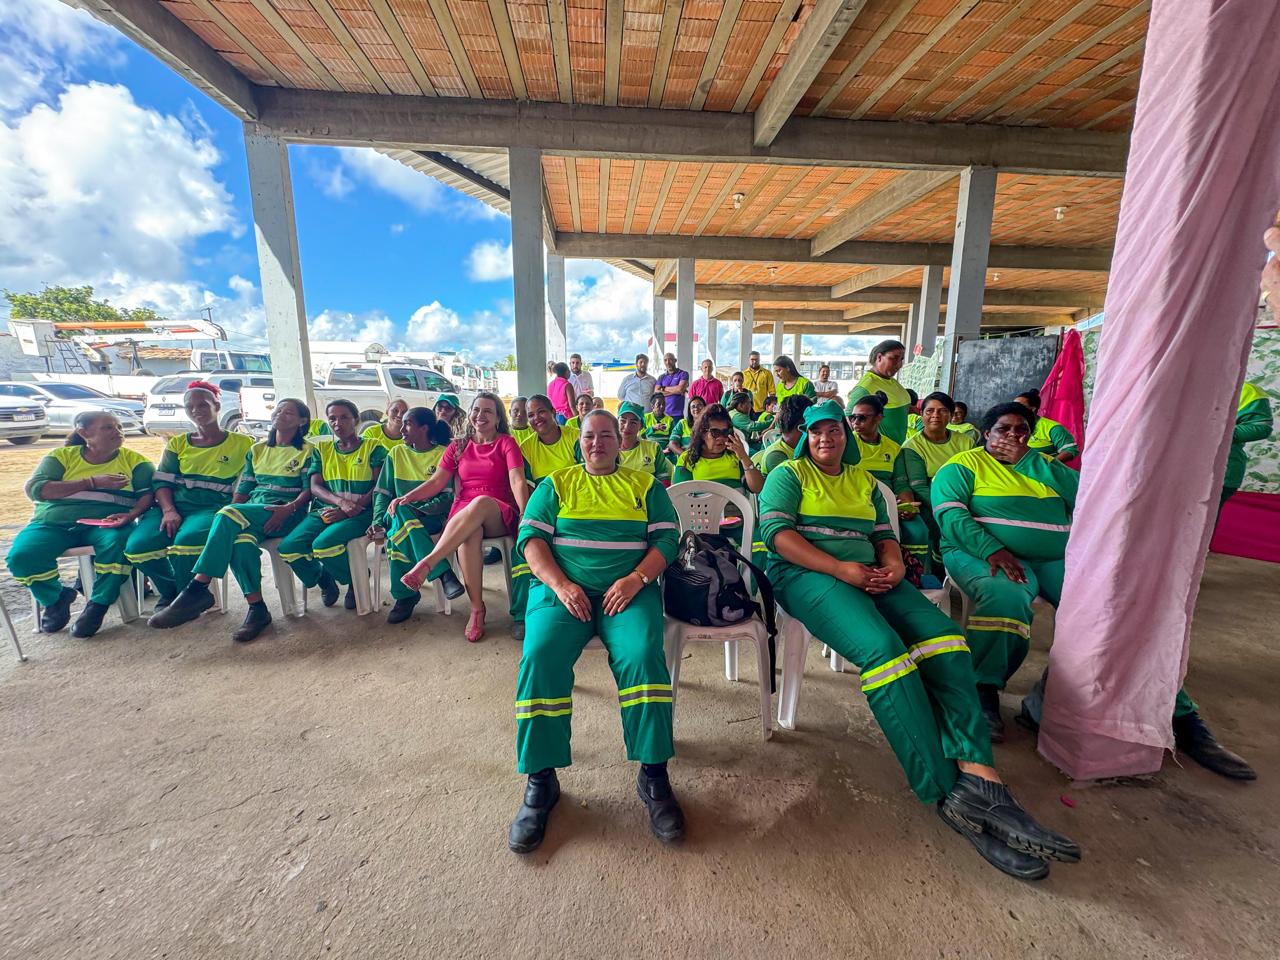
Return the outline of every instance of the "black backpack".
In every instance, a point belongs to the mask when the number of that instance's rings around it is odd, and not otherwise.
[[[739,553],[727,537],[716,534],[699,534],[689,529],[681,536],[676,557],[664,573],[664,608],[668,615],[682,622],[698,626],[720,627],[737,625],[759,614],[765,623],[769,639],[770,674],[771,692],[775,689],[773,676],[776,665],[776,640],[777,632],[773,588],[765,572]],[[751,570],[763,602],[759,604],[754,600],[738,566],[739,561]]]

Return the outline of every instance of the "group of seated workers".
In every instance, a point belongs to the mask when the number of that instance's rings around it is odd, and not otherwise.
[[[15,539],[6,562],[39,603],[41,629],[55,632],[67,625],[76,591],[60,583],[56,559],[69,548],[88,545],[96,551],[94,588],[71,633],[92,637],[136,564],[159,593],[150,626],[178,627],[215,605],[209,581],[232,572],[250,605],[236,641],[253,640],[272,622],[261,593],[260,546],[270,539],[301,581],[332,606],[350,580],[347,543],[363,537],[385,542],[393,574],[391,624],[411,619],[424,583],[438,579],[447,596],[470,598],[467,641],[485,636],[482,540],[512,536],[512,632],[524,641],[516,692],[517,767],[529,780],[508,836],[510,849],[528,853],[541,843],[560,793],[556,770],[569,764],[575,662],[592,636],[602,639],[615,677],[627,756],[638,764],[637,789],[656,837],[676,841],[686,828],[666,770],[672,754],[672,688],[664,657],[660,576],[674,557],[680,527],[665,485],[703,479],[758,496],[758,542],[781,604],[815,636],[860,669],[860,685],[914,792],[997,868],[1027,880],[1046,876],[1049,860],[1077,861],[1078,845],[1041,825],[1018,805],[993,766],[992,743],[1004,739],[998,696],[1028,652],[1033,600],[1058,601],[1078,475],[1062,462],[1076,452],[1068,433],[1038,427],[1035,391],[988,411],[978,431],[946,393],[929,394],[919,408],[920,430],[908,436],[914,398],[895,381],[906,348],[892,340],[872,352],[871,367],[843,410],[835,399],[814,400],[794,370],[781,368],[781,400],[760,431],[740,393],[710,407],[692,397],[681,420],[627,401],[617,415],[585,404],[575,423],[561,423],[547,395],[515,399],[509,417],[497,395],[480,392],[464,417],[451,397],[432,410],[392,400],[385,420],[359,432],[358,410],[346,399],[327,403],[320,433],[303,401],[281,400],[264,442],[219,429],[217,388],[192,382],[184,400],[193,431],[170,439],[157,468],[124,446],[119,423],[111,413],[82,414],[65,446],[44,457],[26,487],[36,515]],[[1253,778],[1247,763],[1218,744],[1187,696],[1180,692],[1173,722],[1180,749],[1227,777]],[[972,601],[972,616],[963,630],[906,580],[904,550],[955,583]],[[1023,706],[1030,724],[1039,721],[1035,692]],[[903,538],[895,535],[889,511],[897,511]]]

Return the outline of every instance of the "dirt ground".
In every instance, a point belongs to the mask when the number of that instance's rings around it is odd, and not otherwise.
[[[0,657],[0,958],[293,957],[714,957],[1271,958],[1280,942],[1280,734],[1273,715],[1280,668],[1274,645],[1280,578],[1272,565],[1213,557],[1201,597],[1188,686],[1223,739],[1255,762],[1261,780],[1244,786],[1171,761],[1157,778],[1126,785],[1073,785],[1036,756],[1030,735],[1015,725],[996,759],[1025,805],[1082,843],[1086,860],[1032,886],[995,873],[910,794],[850,675],[834,675],[811,648],[797,731],[761,741],[752,656],[743,655],[743,682],[726,682],[718,647],[695,648],[683,667],[672,774],[690,821],[684,846],[666,849],[650,837],[621,746],[614,686],[600,652],[583,654],[573,714],[577,754],[543,849],[522,859],[505,850],[505,830],[522,792],[515,772],[511,707],[519,651],[500,616],[479,645],[464,642],[465,607],[447,619],[425,610],[403,626],[314,606],[307,619],[282,622],[247,648],[228,641],[244,603],[178,631],[159,632],[115,619],[91,642],[24,632],[30,662]],[[1037,617],[1035,651],[1005,699],[1009,711],[1042,668],[1052,616]]]

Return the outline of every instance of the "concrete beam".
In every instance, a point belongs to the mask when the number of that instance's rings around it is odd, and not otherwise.
[[[754,144],[758,147],[768,146],[773,141],[851,26],[868,0],[817,0],[789,49],[783,65],[754,114]]]
[[[855,237],[903,209],[945,186],[956,178],[952,172],[912,171],[900,175],[865,201],[856,205],[837,217],[815,235],[812,241],[812,250],[816,257]]]
[[[1018,329],[1065,326],[1073,325],[1071,314],[984,313],[981,318],[981,330]],[[877,328],[887,325],[906,327],[911,316],[908,310],[896,310],[879,312],[854,319],[806,323],[804,317],[784,321],[786,331],[791,332],[793,325],[799,324],[808,326],[829,328],[838,332],[847,327],[862,328]],[[773,326],[758,321],[759,316],[763,311],[756,310],[756,332],[768,332]]]
[[[905,270],[893,267],[878,267],[880,268],[862,272],[838,283],[831,287],[831,292],[834,297],[839,299],[850,293],[887,283],[901,275]]]
[[[973,165],[997,165],[1003,172],[1058,176],[1123,177],[1127,156],[1128,134],[977,124],[940,124],[797,117],[790,120],[770,146],[755,146],[754,115],[525,101],[367,94],[262,87],[254,88],[261,121],[276,134],[292,142],[412,149],[498,151],[514,146],[529,147],[549,155],[714,162],[939,170],[953,170]]]
[[[949,266],[952,258],[951,244],[896,243],[863,241],[849,241],[818,257],[813,257],[808,240],[742,237],[557,233],[556,251],[567,258],[615,259],[627,258],[654,259],[660,256],[686,257],[712,261],[736,261],[765,263],[802,262],[873,265],[884,264],[900,265],[897,275],[912,267],[933,264]],[[1002,269],[1067,270],[1089,272],[1107,272],[1110,268],[1111,248],[992,246],[990,250],[989,267]]]
[[[530,396],[545,390],[547,353],[546,312],[544,293],[544,254],[541,231],[542,217],[542,177],[541,156],[538,151],[525,148],[513,148],[509,154],[509,177],[511,185],[511,226],[513,270],[515,344],[518,373],[517,386],[521,395]]]
[[[740,301],[750,299],[760,303],[808,302],[827,304],[897,304],[913,302],[920,298],[921,289],[913,287],[875,287],[859,290],[840,296],[832,296],[832,288],[826,286],[701,284],[698,288],[699,296],[707,298],[713,305],[716,317]],[[1060,290],[989,289],[984,290],[984,306],[1057,307],[1079,309],[1102,308],[1104,293],[1092,291]],[[674,286],[670,285],[663,293],[669,297],[674,297]],[[940,304],[946,303],[946,290],[940,289]]]
[[[675,292],[674,285],[677,260],[664,259],[657,262],[654,267],[653,276],[654,289],[657,294],[675,298]],[[669,292],[665,293],[667,287],[671,288]]]
[[[244,75],[234,68],[179,19],[154,0],[78,0],[70,5],[84,9],[96,18],[115,28],[161,60],[242,120],[252,121],[260,118],[255,87]]]

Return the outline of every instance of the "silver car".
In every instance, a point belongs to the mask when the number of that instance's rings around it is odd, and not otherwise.
[[[49,381],[41,382],[0,381],[0,395],[22,400],[31,400],[43,404],[48,419],[47,432],[66,434],[71,431],[76,415],[86,411],[107,411],[116,415],[125,434],[144,434],[142,418],[144,407],[142,402],[117,398],[81,384]]]
[[[37,402],[0,396],[0,437],[16,445],[30,444],[41,437],[48,429],[47,418],[43,405]]]

